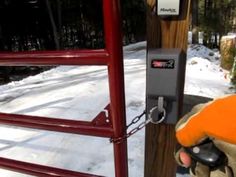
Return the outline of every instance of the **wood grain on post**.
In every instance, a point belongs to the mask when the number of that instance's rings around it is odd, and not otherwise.
[[[221,38],[220,47],[221,57],[221,61],[220,66],[225,69],[227,70],[231,70],[233,66],[234,60],[234,54],[231,50],[235,49],[236,47],[236,37],[234,36],[224,36]]]
[[[176,145],[175,132],[175,125],[160,124],[158,125],[150,124],[146,127],[145,144],[145,166],[144,177],[176,177],[176,163],[174,159],[174,153]],[[186,53],[187,47],[187,41],[189,21],[189,16],[191,0],[181,0],[181,6],[180,10],[181,14],[179,17],[174,17],[170,19],[162,19],[153,12],[156,8],[155,9],[156,0],[147,0],[147,51],[151,48],[182,48]]]

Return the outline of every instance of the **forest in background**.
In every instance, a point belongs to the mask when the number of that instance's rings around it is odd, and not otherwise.
[[[210,48],[219,48],[220,40],[222,36],[226,35],[231,32],[236,32],[236,1],[234,0],[192,0],[192,21],[190,26],[190,30],[191,30],[193,35],[192,42],[193,43],[195,44],[199,42],[199,32],[201,31],[203,35],[202,37],[203,41],[203,45],[204,45]]]
[[[52,50],[86,48],[104,48],[103,36],[102,5],[102,0],[0,0],[0,51],[20,51],[43,50]],[[189,29],[193,32],[193,43],[198,43],[199,31],[203,32],[203,44],[209,47],[218,47],[219,40],[221,36],[225,35],[229,32],[235,32],[236,28],[236,0],[192,0],[192,21]],[[145,40],[146,32],[146,13],[145,0],[121,0],[123,36],[123,44],[125,45],[143,40]]]
[[[102,0],[0,0],[0,51],[17,52],[22,51],[51,50],[85,49],[83,48],[91,49],[104,48],[104,40],[102,2]],[[121,0],[122,19],[123,43],[125,45],[145,40],[146,31],[145,33],[146,26],[145,22],[146,16],[146,8],[143,0],[137,0],[133,1]],[[2,67],[0,69],[0,83],[5,83],[13,80],[17,80],[29,74],[36,74],[51,67]]]
[[[15,52],[20,51],[53,50],[83,49],[86,48],[91,49],[104,48],[102,12],[102,0],[0,0],[0,51],[10,51]],[[199,43],[199,37],[202,38],[204,45],[210,48],[219,48],[220,38],[230,32],[235,32],[236,28],[236,0],[192,0],[192,11],[191,20],[189,28],[192,33],[192,43]],[[145,0],[121,0],[123,40],[123,45],[145,40],[146,34],[146,11]],[[46,69],[44,67],[0,67],[0,81],[9,82],[9,73],[20,74],[16,71],[36,74]],[[203,36],[198,36],[200,31]]]
[[[103,25],[102,0],[20,0],[2,0],[0,3],[0,51],[21,51],[44,50],[53,50],[87,48],[104,48],[103,33]],[[124,44],[127,44],[139,41],[145,39],[145,9],[143,0],[129,1],[125,0],[121,0],[122,12],[122,19],[124,36],[123,40]]]

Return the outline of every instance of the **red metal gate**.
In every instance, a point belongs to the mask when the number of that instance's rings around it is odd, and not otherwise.
[[[121,23],[119,0],[103,0],[103,11],[105,35],[105,49],[93,50],[45,51],[0,53],[0,65],[5,66],[28,65],[108,65],[108,70],[110,97],[110,102],[105,109],[108,111],[108,117],[102,110],[91,122],[85,121],[81,121],[60,119],[43,117],[19,115],[0,113],[0,123],[10,125],[61,132],[104,137],[111,137],[115,138],[122,137],[126,132],[125,104],[124,89],[124,80],[123,61],[122,48]],[[97,176],[99,175],[94,175],[45,166],[8,159],[0,157],[0,167],[6,169],[32,175],[45,177],[43,176],[78,177],[84,177]],[[127,143],[125,139],[124,141],[114,144],[115,177],[128,177],[127,150]]]

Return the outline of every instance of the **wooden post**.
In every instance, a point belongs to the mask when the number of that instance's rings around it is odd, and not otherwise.
[[[150,124],[146,127],[145,152],[145,171],[144,177],[176,177],[176,163],[174,159],[174,153],[176,145],[175,132],[175,125],[160,124],[158,125]],[[185,53],[187,49],[187,39],[189,19],[189,15],[191,0],[181,0],[181,9],[180,7],[181,15],[170,19],[162,19],[156,15],[153,11],[153,7],[149,6],[156,3],[155,0],[147,0],[147,4],[149,4],[147,8],[147,51],[151,48],[181,48]]]

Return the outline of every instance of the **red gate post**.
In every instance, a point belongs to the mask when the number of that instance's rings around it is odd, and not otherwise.
[[[105,34],[106,38],[105,39],[106,48],[110,55],[110,59],[108,63],[109,81],[111,108],[112,111],[111,114],[114,132],[114,138],[118,138],[123,136],[126,132],[125,104],[124,83],[123,57],[122,46],[121,21],[120,7],[119,0],[104,0],[104,14]],[[118,143],[114,143],[115,172],[116,177],[128,177],[128,170],[127,147],[127,140],[125,139]]]

